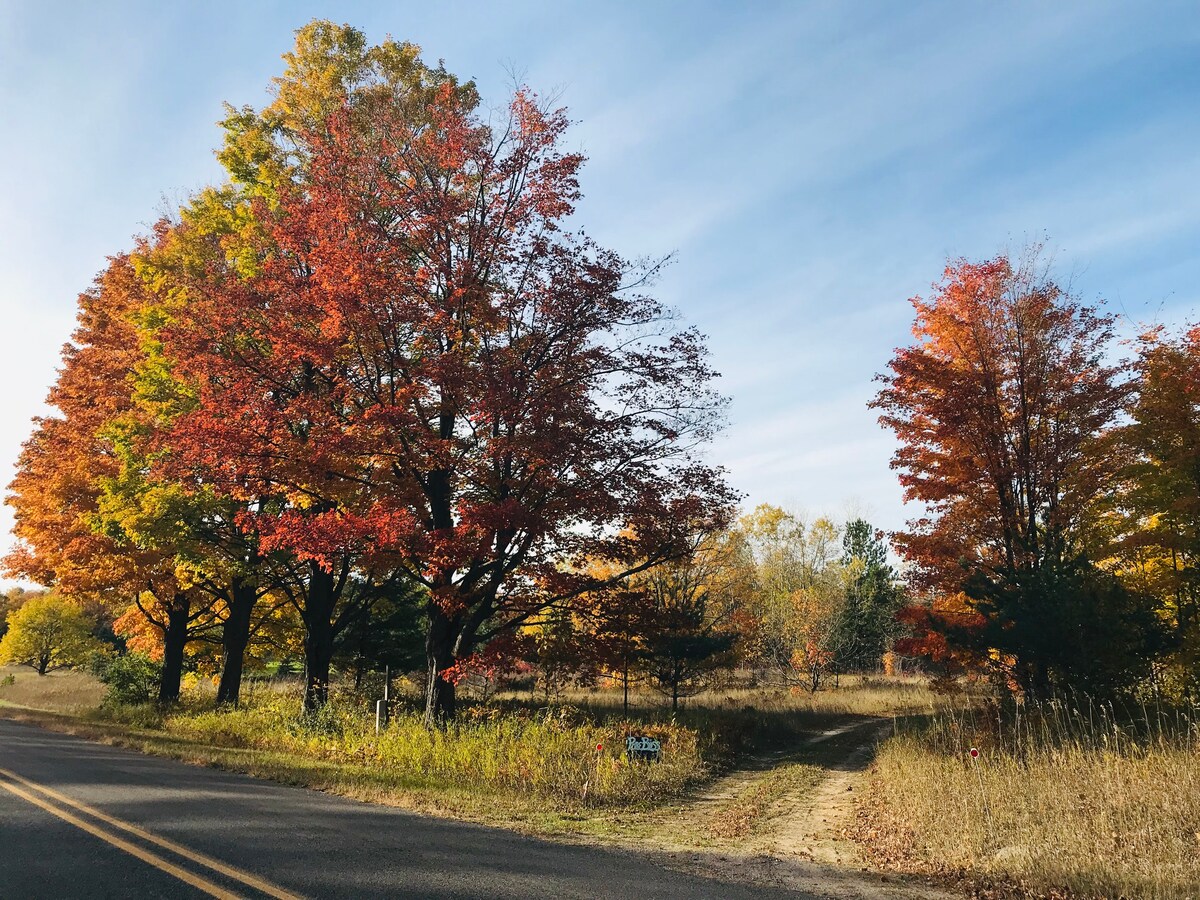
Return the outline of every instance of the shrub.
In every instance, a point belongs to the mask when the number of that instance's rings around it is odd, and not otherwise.
[[[139,704],[149,702],[155,695],[161,675],[161,664],[143,654],[131,653],[120,656],[99,659],[94,672],[109,687],[105,699],[105,704]]]

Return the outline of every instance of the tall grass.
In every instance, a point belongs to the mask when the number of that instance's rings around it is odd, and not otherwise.
[[[904,729],[881,747],[873,772],[874,829],[926,865],[984,874],[1044,889],[1064,888],[1085,895],[1168,898],[1200,896],[1200,712],[1136,704],[1122,708],[1084,701],[1062,702],[943,711],[914,728]]]
[[[72,712],[94,707],[99,703],[105,692],[105,686],[89,673],[67,670],[56,671],[40,677],[33,669],[23,666],[0,666],[0,701],[18,705],[65,712]]]
[[[347,700],[333,701],[310,718],[297,715],[297,698],[275,695],[232,710],[182,710],[164,717],[159,727],[166,733],[211,745],[287,753],[370,769],[379,780],[398,787],[512,792],[543,798],[561,807],[636,803],[675,795],[706,773],[695,730],[671,723],[597,722],[568,707],[544,712],[474,708],[459,720],[441,729],[428,729],[417,712],[401,711],[376,735],[373,719],[362,705]],[[631,761],[624,752],[627,732],[658,738],[663,748],[660,762]]]
[[[915,676],[842,675],[836,688],[831,680],[815,694],[802,687],[766,684],[732,684],[713,688],[684,701],[682,707],[683,712],[752,707],[759,710],[834,716],[853,715],[898,715],[934,711],[954,704],[954,698],[931,692],[926,679]],[[620,709],[623,699],[619,688],[573,688],[562,693],[567,702],[593,709]],[[630,698],[632,711],[662,710],[665,702],[660,694],[644,689],[633,691]],[[521,699],[521,694],[507,694],[511,699]]]

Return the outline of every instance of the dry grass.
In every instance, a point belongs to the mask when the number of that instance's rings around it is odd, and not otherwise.
[[[1200,884],[1200,717],[1185,714],[1122,716],[1094,708],[1081,710],[1058,704],[1003,717],[984,711],[944,713],[922,730],[900,734],[882,745],[873,770],[874,813],[864,831],[884,854],[898,850],[920,865],[1010,881],[1043,891],[1065,889],[1084,896],[1156,898],[1196,898]],[[968,754],[972,745],[981,751],[977,762]]]
[[[67,670],[60,670],[40,677],[32,668],[21,666],[0,666],[0,702],[13,705],[71,713],[95,708],[100,702],[107,688],[89,673]]]
[[[752,688],[714,692],[701,698],[709,706],[751,705],[760,709],[773,709],[822,716],[901,716],[936,712],[954,706],[954,699],[931,692],[925,679],[916,677],[843,676],[838,686],[826,686],[814,694],[803,688]]]
[[[377,736],[372,719],[359,704],[332,702],[311,719],[297,716],[298,698],[278,697],[229,711],[181,711],[165,717],[158,728],[166,734],[217,747],[250,749],[292,755],[385,771],[392,782],[411,789],[507,792],[539,798],[565,810],[581,806],[630,805],[676,796],[706,773],[694,731],[671,722],[649,725],[620,722],[598,723],[568,708],[542,712],[473,709],[445,729],[428,729],[417,713],[401,713]],[[624,753],[625,735],[630,730],[659,739],[662,745],[662,761],[654,764],[629,760]]]
[[[852,715],[867,716],[885,716],[929,713],[955,705],[954,699],[931,692],[926,679],[916,676],[870,676],[848,675],[841,677],[836,687],[830,679],[815,695],[802,687],[766,685],[742,686],[736,683],[707,691],[682,702],[682,714],[751,707],[762,712],[802,713],[820,717]],[[575,689],[562,692],[562,700],[572,704],[593,709],[621,709],[622,697],[619,689],[603,688],[597,689]],[[663,711],[666,705],[661,695],[644,689],[633,691],[630,699],[632,711]],[[535,700],[541,695],[525,693],[504,695],[509,698]]]

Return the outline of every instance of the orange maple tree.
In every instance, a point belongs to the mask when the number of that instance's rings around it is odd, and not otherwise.
[[[99,503],[105,481],[119,475],[120,467],[108,428],[134,411],[132,380],[143,355],[133,318],[147,297],[126,256],[116,256],[79,303],[79,324],[63,354],[59,378],[49,393],[48,402],[58,413],[37,419],[34,432],[24,446],[8,502],[14,509],[17,546],[3,562],[8,573],[53,586],[65,596],[101,599],[109,608],[124,610],[134,599],[146,611],[147,623],[158,630],[166,650],[159,700],[177,698],[185,645],[198,631],[212,628],[212,599],[177,578],[175,559],[169,550],[145,547],[119,540],[99,522]],[[151,598],[144,607],[139,598],[144,594]]]
[[[942,600],[904,615],[917,632],[901,648],[941,661],[987,668],[991,661],[1017,659],[1018,679],[1024,687],[1045,689],[1052,652],[1042,641],[1064,639],[1055,630],[1071,626],[1058,618],[1050,582],[1057,567],[1077,563],[1089,529],[1091,508],[1110,481],[1117,461],[1098,450],[1097,440],[1112,426],[1128,392],[1119,367],[1106,362],[1114,320],[1075,300],[1048,275],[1035,248],[1018,262],[1003,256],[981,263],[952,262],[930,297],[912,299],[916,314],[913,345],[897,350],[873,406],[881,410],[880,422],[895,432],[899,445],[893,460],[907,500],[921,504],[926,513],[895,538],[897,547],[912,564],[909,577],[917,589]],[[949,602],[961,595],[968,603]]]

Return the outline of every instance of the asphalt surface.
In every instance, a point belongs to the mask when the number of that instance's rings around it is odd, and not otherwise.
[[[0,719],[0,898],[264,897],[599,898],[761,898],[806,896],[675,872],[630,852],[552,843],[499,829],[447,821],[113,748],[15,722]],[[47,809],[47,805],[74,819],[73,823]]]

